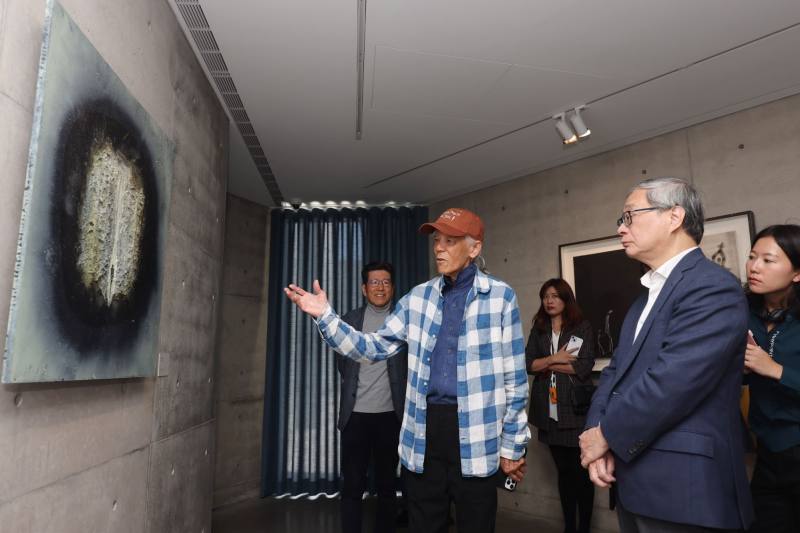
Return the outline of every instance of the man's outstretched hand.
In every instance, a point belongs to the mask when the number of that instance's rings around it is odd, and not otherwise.
[[[325,310],[328,305],[328,301],[326,293],[320,287],[318,280],[314,280],[313,285],[313,294],[294,284],[290,284],[284,291],[289,299],[301,310],[315,318],[319,318]]]

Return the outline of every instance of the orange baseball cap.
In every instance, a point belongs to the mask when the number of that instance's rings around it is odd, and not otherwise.
[[[435,222],[426,223],[420,226],[419,232],[423,234],[429,234],[435,231],[438,231],[443,234],[456,237],[469,236],[478,241],[483,241],[484,235],[484,226],[480,217],[474,213],[466,209],[460,208],[449,208],[442,213]]]

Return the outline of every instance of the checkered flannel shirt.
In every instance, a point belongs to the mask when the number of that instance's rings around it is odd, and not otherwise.
[[[530,436],[525,407],[528,391],[523,338],[516,295],[510,286],[478,271],[465,303],[465,314],[458,341],[457,362],[457,394],[461,468],[463,476],[485,477],[497,472],[500,456],[515,460],[522,457]],[[404,344],[408,343],[408,374],[405,409],[400,436],[399,451],[401,462],[408,470],[419,473],[423,471],[426,443],[426,411],[431,367],[430,360],[441,325],[443,301],[441,293],[443,278],[439,276],[414,288],[400,300],[381,328],[376,333],[364,334],[347,325],[329,306],[317,321],[323,340],[339,353],[354,359],[382,360],[396,353]]]

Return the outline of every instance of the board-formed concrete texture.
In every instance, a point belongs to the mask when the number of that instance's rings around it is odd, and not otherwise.
[[[800,196],[800,95],[786,98],[489,188],[443,200],[429,208],[433,217],[449,206],[471,208],[484,219],[487,228],[483,250],[491,273],[510,283],[517,293],[526,339],[532,318],[539,305],[538,290],[545,280],[559,275],[558,245],[614,235],[624,199],[629,189],[643,178],[672,175],[691,179],[703,195],[707,218],[749,210],[753,211],[757,230],[775,223],[800,223],[797,201]],[[555,484],[522,482],[514,493],[501,495],[500,507],[558,519],[560,512]],[[529,448],[528,479],[554,479],[555,474],[548,448],[536,441],[535,433]],[[608,511],[607,491],[597,489],[593,526],[602,530],[617,531],[616,516]]]
[[[146,531],[155,533],[186,532],[210,533],[212,495],[210,490],[213,480],[214,438],[214,421],[209,422],[168,437],[153,444],[151,448],[147,500],[147,524]],[[194,486],[195,490],[186,490]]]
[[[224,232],[228,121],[166,0],[63,0],[65,10],[161,130],[174,142],[176,153],[165,256],[164,292],[170,294],[160,320],[158,353],[170,356],[166,376],[110,381],[14,385],[0,385],[0,473],[0,529],[24,533],[83,533],[90,531],[209,533],[216,421],[213,414],[213,376],[217,315],[221,269]],[[45,0],[0,0],[0,148],[0,188],[0,331],[6,328],[34,106],[34,96],[45,9]],[[171,459],[191,472],[163,468]],[[204,269],[187,263],[202,257]],[[173,392],[178,375],[182,378],[178,395]]]
[[[217,451],[214,482],[214,507],[258,496],[260,484],[262,425],[264,400],[267,311],[268,226],[269,218],[267,209],[257,204],[229,195],[226,226],[221,318],[218,347],[216,414],[217,424]]]
[[[0,507],[0,523],[14,525],[9,531],[76,533],[103,531],[119,533],[138,533],[145,530],[145,492],[147,472],[148,454],[146,449],[137,449],[126,455],[115,458],[94,468],[66,478],[40,489],[28,493]]]

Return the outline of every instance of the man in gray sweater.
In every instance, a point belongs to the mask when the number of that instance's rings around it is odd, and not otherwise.
[[[355,360],[336,354],[337,367],[341,378],[341,391],[338,427],[341,432],[341,470],[342,474],[341,509],[342,532],[347,533],[361,533],[362,517],[362,497],[367,485],[367,472],[371,456],[374,464],[375,483],[378,496],[375,526],[375,532],[394,532],[396,511],[396,470],[398,462],[398,439],[403,412],[407,374],[407,355],[405,351],[384,361]],[[357,330],[369,333],[377,331],[392,310],[392,298],[394,294],[393,266],[386,262],[371,262],[362,269],[362,291],[367,301],[365,305],[351,311],[341,318]]]

